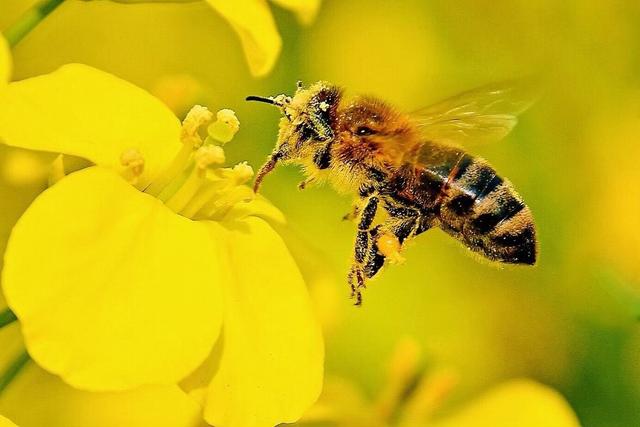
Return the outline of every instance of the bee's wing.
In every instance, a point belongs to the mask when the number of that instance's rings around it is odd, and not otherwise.
[[[536,100],[538,92],[536,83],[529,81],[506,81],[480,87],[457,95],[416,111],[411,114],[422,134],[427,141],[450,143],[456,145],[471,142],[488,142],[497,141],[505,137],[517,123],[517,116],[527,109]]]

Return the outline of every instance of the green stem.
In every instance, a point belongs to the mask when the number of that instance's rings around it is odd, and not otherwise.
[[[31,31],[45,18],[59,6],[64,0],[43,0],[27,11],[11,26],[6,30],[4,34],[10,46],[13,47]]]
[[[8,308],[0,312],[0,328],[10,324],[16,320],[17,320],[17,318],[13,312],[9,309]]]
[[[4,373],[0,377],[0,394],[6,388],[21,370],[30,359],[30,357],[26,351],[23,351],[8,367]]]

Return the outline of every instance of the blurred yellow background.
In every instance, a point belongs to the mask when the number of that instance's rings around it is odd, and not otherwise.
[[[509,178],[534,212],[540,240],[539,264],[532,268],[498,267],[471,257],[460,244],[437,230],[423,234],[406,251],[406,264],[387,268],[365,292],[363,308],[352,307],[345,280],[354,238],[354,225],[340,220],[351,202],[328,188],[295,189],[302,175],[293,168],[281,168],[266,180],[262,191],[287,215],[290,232],[313,254],[301,267],[319,278],[310,283],[327,333],[327,373],[351,379],[373,394],[382,384],[386,361],[398,341],[411,336],[423,347],[429,366],[453,369],[461,379],[449,402],[451,407],[508,378],[529,377],[557,388],[568,400],[585,427],[626,427],[640,424],[640,102],[640,3],[632,0],[608,1],[418,1],[325,0],[313,25],[302,28],[289,12],[273,7],[283,41],[282,53],[272,74],[258,80],[250,75],[238,39],[224,20],[203,3],[122,5],[109,1],[67,1],[13,49],[15,80],[50,72],[65,63],[80,62],[111,72],[162,97],[180,116],[194,103],[237,111],[242,130],[229,150],[229,164],[245,159],[257,168],[276,142],[278,111],[242,101],[245,96],[293,92],[296,81],[331,80],[350,92],[377,95],[408,111],[463,90],[498,80],[536,75],[545,82],[544,94],[505,141],[489,146],[470,147],[470,151],[489,160],[502,175]],[[17,155],[2,150],[0,192],[6,210],[0,216],[4,230],[27,204],[34,186],[10,171]],[[33,1],[3,0],[0,30],[11,24]]]

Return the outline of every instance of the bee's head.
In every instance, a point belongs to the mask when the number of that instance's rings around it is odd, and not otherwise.
[[[274,169],[278,161],[289,161],[304,157],[318,145],[322,145],[333,138],[337,106],[341,96],[341,90],[337,87],[326,82],[318,82],[305,89],[299,81],[296,92],[293,97],[282,94],[270,97],[248,96],[247,100],[267,103],[277,107],[283,115],[280,124],[280,130],[277,145],[267,161],[260,169],[255,180],[254,189],[257,190],[264,176]]]

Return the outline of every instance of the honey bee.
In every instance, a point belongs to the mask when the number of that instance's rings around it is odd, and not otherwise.
[[[256,176],[254,187],[256,193],[264,177],[280,163],[301,165],[307,178],[298,186],[301,190],[311,183],[327,181],[337,190],[355,195],[354,210],[345,217],[357,222],[353,262],[348,275],[348,281],[356,306],[362,303],[361,290],[366,287],[366,281],[376,275],[387,260],[397,262],[403,260],[400,251],[407,241],[436,226],[457,239],[470,249],[493,261],[514,264],[536,264],[536,233],[531,212],[508,180],[504,179],[483,159],[469,154],[460,146],[469,141],[493,141],[503,139],[517,123],[517,116],[531,105],[534,97],[529,85],[506,82],[484,86],[458,95],[412,113],[403,113],[377,98],[365,96],[346,99],[341,88],[321,80],[305,89],[299,81],[294,96],[280,95],[269,97],[250,96],[246,99],[275,105],[282,113],[276,147]]]

